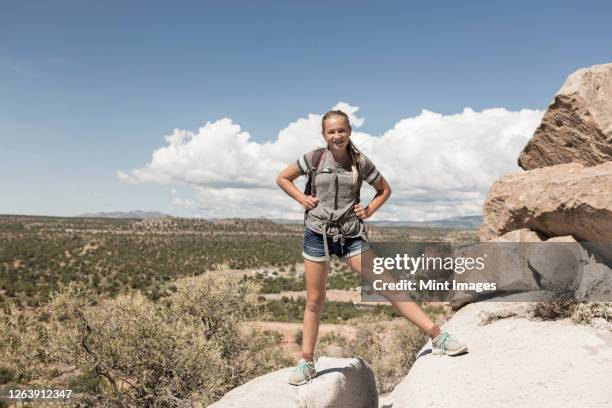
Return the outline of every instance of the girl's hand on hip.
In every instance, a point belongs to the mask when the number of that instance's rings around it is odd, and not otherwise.
[[[360,204],[355,204],[354,209],[354,211],[359,219],[366,219],[370,217],[371,215],[370,209],[367,205],[364,209]]]
[[[315,208],[318,203],[318,198],[310,195],[305,195],[300,203],[306,210],[311,210]]]

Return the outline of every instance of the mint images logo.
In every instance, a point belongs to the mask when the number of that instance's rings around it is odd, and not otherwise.
[[[373,289],[380,292],[389,291],[470,291],[481,293],[487,291],[494,291],[498,288],[495,282],[462,282],[454,280],[437,282],[435,279],[414,281],[404,279],[393,282],[385,282],[381,279],[377,279],[372,282]]]

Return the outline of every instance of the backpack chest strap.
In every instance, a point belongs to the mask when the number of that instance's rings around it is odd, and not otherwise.
[[[327,167],[318,170],[312,169],[312,171],[316,171],[317,174],[328,173],[348,173],[349,171],[342,169],[333,168],[329,167]]]

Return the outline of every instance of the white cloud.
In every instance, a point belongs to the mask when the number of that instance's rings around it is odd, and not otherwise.
[[[399,120],[393,128],[380,135],[371,135],[358,131],[364,120],[356,115],[359,108],[340,102],[336,106],[349,114],[354,131],[352,137],[357,146],[377,165],[392,187],[393,193],[391,198],[374,219],[427,220],[480,213],[485,196],[492,182],[506,173],[519,170],[515,160],[540,121],[543,111],[524,109],[515,112],[500,108],[485,109],[479,113],[467,107],[460,114],[444,115],[424,110],[418,116]],[[280,131],[276,140],[260,143],[251,140],[249,134],[228,118],[207,123],[195,132],[178,129],[166,137],[166,145],[154,151],[150,163],[127,173],[118,170],[117,175],[121,181],[131,184],[149,182],[162,184],[179,183],[192,186],[194,198],[190,199],[179,198],[173,191],[173,203],[193,209],[207,217],[269,217],[298,218],[302,216],[300,206],[276,187],[275,178],[279,171],[302,154],[323,143],[320,131],[321,114],[309,114],[304,118],[299,118]],[[373,191],[361,194],[365,199],[373,196]]]
[[[184,199],[179,197],[175,197],[172,199],[172,203],[178,205],[183,206],[190,209],[196,209],[199,207],[197,202],[196,200],[188,199]]]

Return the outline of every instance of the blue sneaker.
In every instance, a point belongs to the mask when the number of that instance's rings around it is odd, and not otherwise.
[[[317,373],[315,367],[315,363],[311,361],[306,361],[305,359],[301,359],[298,363],[294,370],[291,374],[288,380],[289,384],[294,385],[302,385],[307,383],[317,376]]]
[[[436,355],[443,355],[454,356],[466,353],[468,352],[468,347],[460,342],[454,335],[445,330],[437,336],[432,340],[432,353]]]

